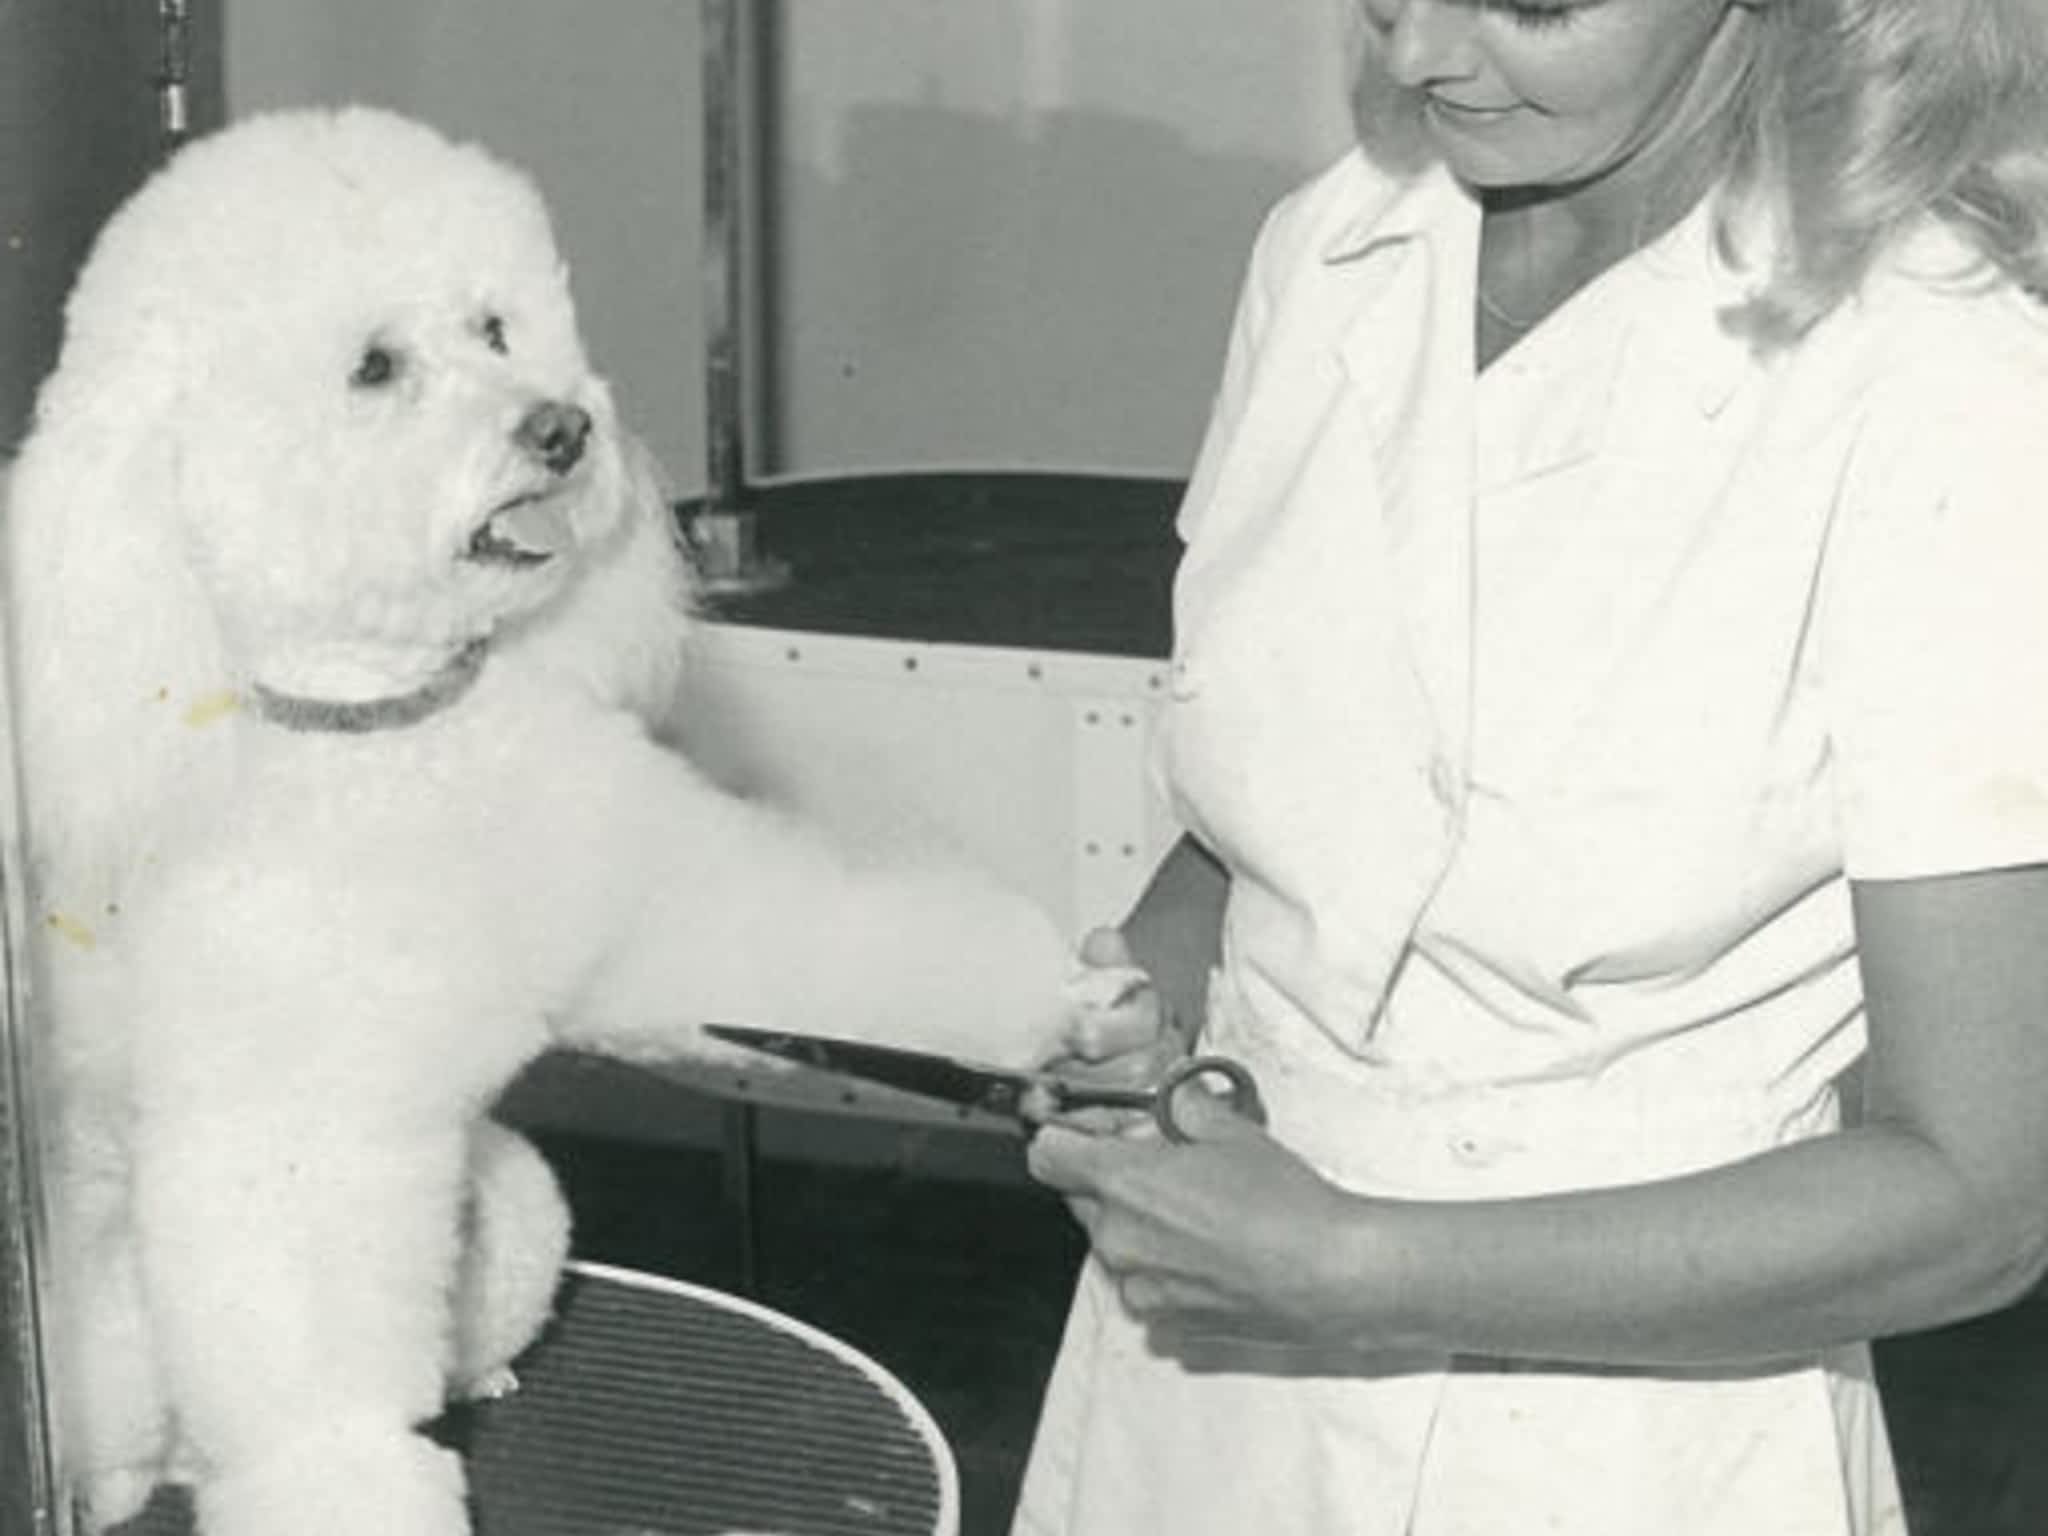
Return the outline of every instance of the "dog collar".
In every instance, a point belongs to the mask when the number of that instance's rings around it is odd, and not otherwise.
[[[270,723],[292,731],[361,734],[408,727],[425,720],[460,699],[474,683],[481,670],[487,642],[479,637],[457,651],[437,673],[409,693],[361,701],[337,701],[281,693],[255,681],[249,689],[256,715]]]

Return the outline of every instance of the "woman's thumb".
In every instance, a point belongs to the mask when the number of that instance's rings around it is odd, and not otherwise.
[[[1122,967],[1134,964],[1134,958],[1127,940],[1121,930],[1113,926],[1101,926],[1090,930],[1083,937],[1078,948],[1078,958],[1085,964],[1098,967]]]

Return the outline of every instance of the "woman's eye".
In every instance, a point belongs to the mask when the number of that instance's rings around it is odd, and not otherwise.
[[[1575,5],[1525,3],[1521,0],[1492,0],[1489,8],[1506,14],[1513,24],[1527,30],[1542,30],[1567,25],[1574,20],[1580,7]]]
[[[400,358],[394,350],[385,345],[373,344],[364,350],[349,381],[354,388],[373,389],[390,384],[400,373]]]
[[[509,353],[505,320],[497,314],[486,314],[479,323],[478,331],[491,350],[500,354]]]

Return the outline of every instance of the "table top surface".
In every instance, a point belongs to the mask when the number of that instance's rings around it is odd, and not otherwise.
[[[954,1536],[958,1525],[958,1473],[943,1437],[922,1405],[882,1367],[821,1331],[739,1297],[634,1271],[572,1264],[553,1325],[517,1365],[520,1389],[503,1399],[452,1409],[432,1433],[466,1456],[477,1536],[714,1536],[727,1531],[774,1532],[781,1536]],[[189,1502],[168,1489],[117,1536],[188,1536]]]
[[[743,506],[755,516],[760,551],[791,568],[788,583],[768,591],[706,596],[705,611],[714,621],[830,634],[1150,658],[1164,657],[1170,648],[1172,575],[1180,552],[1173,520],[1183,486],[1174,480],[1094,474],[935,472],[865,474],[772,483],[748,489]],[[684,501],[677,510],[686,522],[702,504]]]

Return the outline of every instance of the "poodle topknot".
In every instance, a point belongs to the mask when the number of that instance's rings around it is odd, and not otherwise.
[[[181,150],[106,226],[68,302],[66,340],[16,473],[4,531],[49,1050],[57,1132],[55,1374],[91,1525],[122,1520],[165,1478],[193,1482],[205,1536],[460,1536],[468,1526],[460,1464],[417,1431],[454,1395],[503,1389],[508,1365],[544,1322],[568,1240],[567,1211],[534,1148],[489,1114],[503,1085],[556,1045],[651,1059],[714,1054],[698,1025],[721,1019],[896,1041],[1015,1063],[1051,1054],[1066,1020],[1066,947],[1032,906],[964,867],[855,863],[806,826],[718,790],[660,740],[687,637],[687,588],[657,470],[628,436],[580,344],[564,266],[535,186],[489,154],[384,112],[355,108],[258,116]]]

